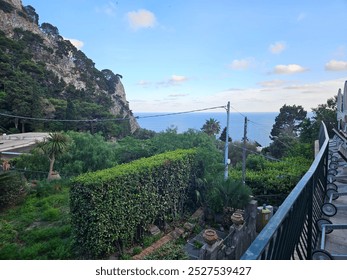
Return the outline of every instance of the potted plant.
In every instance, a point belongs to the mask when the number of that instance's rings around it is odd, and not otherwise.
[[[233,212],[237,209],[243,209],[248,203],[250,201],[251,189],[240,181],[234,180],[229,178],[226,180],[217,180],[212,184],[207,193],[207,197],[208,203],[211,209],[216,213],[223,213],[224,217],[224,224],[228,226],[232,223],[230,218]]]

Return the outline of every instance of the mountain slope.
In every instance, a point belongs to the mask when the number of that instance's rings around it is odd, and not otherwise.
[[[114,136],[119,137],[124,136],[137,130],[139,126],[129,107],[121,80],[121,75],[115,74],[109,69],[99,70],[95,68],[94,62],[59,34],[58,28],[48,23],[39,24],[39,16],[32,6],[23,7],[20,0],[0,0],[0,114],[1,125],[3,129],[14,131],[26,131],[70,129],[95,132],[100,131],[109,137]],[[66,119],[73,120],[92,120],[81,122],[65,122]],[[40,119],[53,119],[62,121],[44,121]],[[100,121],[106,119],[113,119],[109,121]]]

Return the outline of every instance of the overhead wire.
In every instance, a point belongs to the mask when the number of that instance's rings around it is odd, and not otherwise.
[[[257,154],[261,156],[270,160],[281,161],[281,160],[276,158],[267,156],[262,154],[259,152],[255,151],[245,148],[239,146],[231,143],[229,144],[235,147],[243,150],[244,149],[249,152],[255,154]]]
[[[42,121],[63,122],[96,122],[113,121],[117,121],[130,120],[130,117],[116,118],[105,118],[83,119],[60,119],[44,118],[32,117],[16,115],[4,113],[0,113],[0,116],[8,117],[13,118],[31,120],[38,121]],[[136,116],[133,118],[138,119],[151,118],[167,116],[172,115],[177,115],[190,113],[204,111],[222,108],[225,108],[225,106],[215,106],[217,107],[213,107],[198,109],[187,111],[169,113],[152,115],[148,116]]]
[[[14,118],[30,120],[41,121],[61,122],[100,122],[107,121],[124,120],[128,120],[131,118],[110,118],[100,119],[96,118],[92,119],[55,119],[43,118],[31,117],[15,115],[3,113],[0,113],[1,116],[9,117]]]
[[[159,114],[147,116],[137,116],[135,117],[136,119],[151,118],[167,116],[173,115],[177,115],[191,113],[197,112],[210,110],[214,109],[225,108],[225,106],[216,106],[218,107],[213,107],[200,109],[192,110],[188,111],[176,112],[171,113]]]
[[[8,117],[13,118],[31,120],[35,121],[56,122],[96,122],[117,121],[121,121],[130,120],[130,117],[116,118],[105,118],[83,119],[61,119],[43,118],[23,116],[4,113],[0,113],[0,116]],[[211,107],[191,110],[187,111],[175,112],[162,114],[158,114],[146,116],[134,116],[135,119],[140,119],[153,118],[169,116],[175,115],[179,115],[191,113],[204,111],[218,109],[226,109],[226,106],[214,106],[216,107]],[[235,107],[231,106],[230,107],[242,116],[247,118],[248,122],[255,123],[253,124],[262,125],[251,120],[244,114],[239,111],[235,108]]]

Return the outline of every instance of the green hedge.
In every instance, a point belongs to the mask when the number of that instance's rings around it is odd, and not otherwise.
[[[157,220],[163,221],[180,215],[184,212],[188,196],[191,191],[196,172],[196,149],[178,150],[161,154],[148,158],[144,158],[108,169],[81,175],[73,180],[71,191],[71,202],[72,224],[77,247],[84,258],[102,258],[121,249],[126,244],[136,239],[141,238],[147,226]]]
[[[280,205],[307,171],[309,168],[312,161],[313,160],[302,157],[290,157],[284,158],[279,162],[272,162],[265,160],[265,161],[258,156],[252,156],[247,160],[246,177],[246,185],[250,187],[252,191],[252,193],[258,201],[259,205],[265,203],[275,205]],[[232,169],[229,173],[230,177],[236,180],[240,180],[242,177],[242,170]]]

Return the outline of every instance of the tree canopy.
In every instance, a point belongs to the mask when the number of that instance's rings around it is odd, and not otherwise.
[[[307,111],[305,111],[301,105],[297,106],[295,105],[291,106],[284,104],[280,109],[280,114],[276,117],[275,122],[271,131],[271,139],[273,140],[277,137],[281,135],[286,135],[290,137],[295,137],[299,136],[299,132],[301,127],[301,124],[307,115]]]

